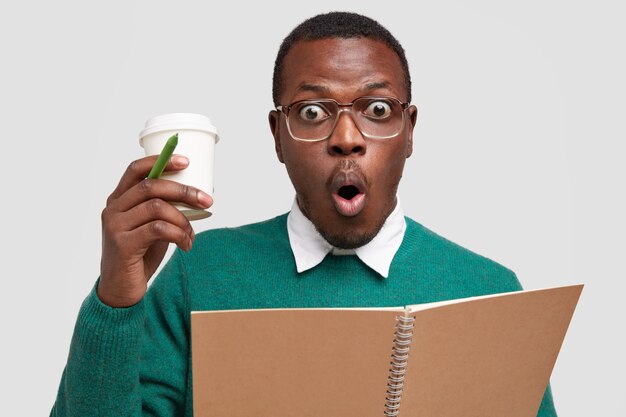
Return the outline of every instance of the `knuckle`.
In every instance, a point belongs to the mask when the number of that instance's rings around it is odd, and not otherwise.
[[[135,160],[131,162],[130,162],[128,166],[127,167],[127,171],[129,172],[133,172],[137,170],[137,161]]]
[[[101,219],[102,225],[104,232],[108,234],[112,234],[113,233],[115,229],[115,225],[114,216],[110,208],[104,208],[102,211],[101,215]]]
[[[155,198],[156,199],[151,199],[148,204],[148,208],[151,213],[157,215],[159,214],[164,210],[165,206],[164,207],[165,202],[161,199]]]
[[[115,223],[110,215],[107,210],[103,210],[102,217],[102,234],[108,237],[114,239],[117,234],[117,229]]]
[[[138,186],[140,191],[145,194],[149,194],[151,191],[154,185],[154,181],[150,179],[146,178],[141,181]]]
[[[167,229],[167,225],[165,221],[160,220],[156,220],[156,221],[151,222],[149,227],[152,234],[160,237],[164,235]]]
[[[189,186],[184,184],[181,184],[180,188],[180,192],[179,190],[181,196],[184,200],[188,200],[192,198],[192,196],[194,193],[193,189]]]
[[[110,209],[107,207],[106,207],[102,210],[101,215],[101,220],[103,224],[107,223],[110,217]]]
[[[115,233],[110,236],[110,241],[116,249],[117,248],[121,248],[127,243],[128,239],[127,239],[120,233]]]

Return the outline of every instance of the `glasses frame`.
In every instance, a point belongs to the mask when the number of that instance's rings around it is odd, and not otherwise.
[[[402,102],[399,98],[388,96],[363,96],[357,98],[351,102],[347,103],[341,103],[333,99],[327,98],[300,100],[285,106],[281,105],[275,107],[277,111],[285,115],[286,123],[289,134],[295,140],[305,142],[317,142],[325,140],[331,137],[334,132],[340,116],[342,112],[347,112],[351,114],[354,123],[361,134],[365,137],[373,139],[389,139],[397,136],[404,129],[406,116],[405,112],[410,106],[410,102]],[[402,111],[402,123],[399,129],[395,134],[387,136],[379,136],[369,135],[361,131],[353,112],[353,103],[361,99],[376,100],[389,100],[394,101],[400,104]],[[305,139],[297,137],[292,133],[289,121],[289,111],[295,106],[304,103],[333,103],[337,105],[338,109],[330,133],[325,137],[318,139]]]

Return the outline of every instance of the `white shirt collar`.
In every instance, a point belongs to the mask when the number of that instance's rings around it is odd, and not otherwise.
[[[385,278],[388,276],[391,263],[402,242],[406,228],[406,222],[398,197],[396,206],[385,222],[378,234],[367,244],[355,249],[342,249],[334,247],[323,238],[309,219],[303,215],[295,199],[287,220],[287,228],[290,243],[295,260],[298,274],[314,267],[323,261],[327,254],[331,252],[335,255],[356,255],[369,267]]]

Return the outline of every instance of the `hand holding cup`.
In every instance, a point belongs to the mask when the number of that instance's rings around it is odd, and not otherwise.
[[[113,307],[129,307],[139,302],[145,294],[148,282],[164,258],[169,243],[174,243],[183,250],[190,251],[195,235],[189,220],[207,217],[213,202],[212,197],[202,189],[189,183],[190,176],[182,175],[195,163],[202,160],[202,154],[189,153],[190,146],[179,146],[166,166],[162,176],[157,179],[147,177],[159,155],[167,138],[155,138],[162,142],[156,153],[146,149],[146,153],[154,154],[132,162],[123,175],[117,187],[109,197],[102,213],[102,228],[103,242],[100,280],[96,291],[102,302]],[[203,178],[205,188],[209,185],[212,193],[213,148],[206,164],[196,163],[211,171],[210,182]],[[176,181],[177,175],[186,178],[187,183]],[[185,129],[180,129],[179,140],[184,138]],[[170,129],[159,132],[171,136]],[[142,145],[146,145],[146,135],[142,135]],[[185,156],[178,154],[181,149],[187,151]],[[216,133],[210,139],[215,144]],[[192,135],[186,139],[199,139]]]

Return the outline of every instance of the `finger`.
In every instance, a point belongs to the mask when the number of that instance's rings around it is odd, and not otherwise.
[[[147,177],[147,176],[157,159],[159,155],[152,155],[134,161],[129,164],[125,172],[122,176],[116,188],[107,201],[107,205],[113,200],[119,197],[132,187]],[[174,154],[166,166],[165,171],[174,171],[181,170],[187,167],[190,161],[185,156]]]
[[[193,229],[188,219],[176,208],[171,204],[159,198],[153,198],[138,205],[123,213],[119,214],[116,220],[122,230],[130,231],[155,220],[162,220],[172,224],[186,231],[193,242],[195,235]]]
[[[209,195],[194,187],[172,181],[161,179],[143,179],[116,200],[114,204],[116,210],[121,211],[127,211],[136,206],[144,202],[154,198],[158,198],[167,201],[183,203],[193,207],[204,209],[209,207],[213,204],[213,200]]]
[[[147,251],[155,242],[164,242],[173,243],[183,250],[188,251],[192,248],[192,240],[186,231],[175,225],[162,220],[154,220],[139,227],[127,233],[127,239],[129,246],[133,252]]]

